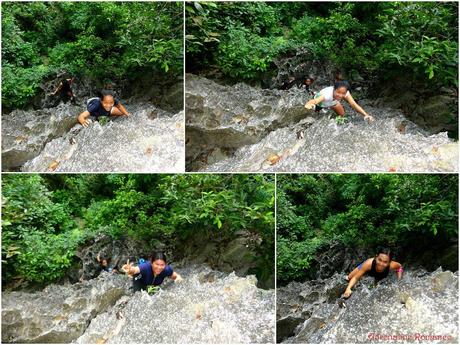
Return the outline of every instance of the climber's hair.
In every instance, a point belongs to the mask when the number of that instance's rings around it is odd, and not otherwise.
[[[393,252],[390,248],[386,247],[379,247],[377,250],[376,257],[381,254],[384,254],[388,256],[390,261],[392,260],[393,256]]]
[[[341,80],[334,83],[334,90],[335,90],[341,87],[345,87],[347,91],[350,89],[350,83],[349,85],[348,81],[344,80]]]
[[[115,95],[114,91],[110,90],[109,90],[104,89],[99,92],[99,97],[101,100],[102,101],[106,96],[110,96],[114,98],[115,100]]]
[[[152,263],[157,260],[163,260],[167,265],[167,260],[166,255],[162,252],[158,251],[154,251],[151,255],[150,259],[151,263]]]

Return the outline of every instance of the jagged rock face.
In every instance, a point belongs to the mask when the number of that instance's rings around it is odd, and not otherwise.
[[[144,292],[130,293],[131,280],[127,276],[107,273],[103,272],[99,277],[82,283],[61,286],[51,285],[42,291],[34,293],[14,292],[2,292],[2,342],[41,343],[67,343],[71,342],[84,343],[271,343],[274,339],[275,317],[274,318],[275,298],[274,290],[261,290],[256,287],[256,280],[252,275],[241,279],[233,273],[226,274],[211,270],[204,266],[191,266],[182,269],[173,266],[176,272],[180,273],[183,278],[183,282],[175,283],[168,279],[164,283],[160,292],[152,296]]]
[[[43,150],[35,158],[31,159],[24,164],[22,171],[33,172],[79,172],[83,171],[92,172],[128,172],[132,171],[141,172],[178,172],[184,170],[183,111],[173,115],[165,112],[147,103],[126,104],[126,106],[132,117],[111,117],[106,124],[94,122],[86,129],[77,124],[66,133],[47,143]],[[75,117],[82,109],[71,114]]]
[[[81,108],[67,104],[61,104],[57,107],[52,109],[46,109],[33,111],[27,110],[16,110],[6,115],[2,115],[2,170],[15,170],[19,168],[27,161],[37,156],[44,147],[46,143],[67,133],[77,122],[76,116],[81,110]]]
[[[120,300],[114,308],[96,317],[85,332],[76,342],[81,343],[226,343],[270,343],[274,341],[274,290],[261,290],[256,287],[255,277],[238,278],[233,274],[227,275],[199,266],[177,271],[185,278],[182,282],[166,284],[158,294],[150,296],[145,292],[136,293],[132,298]]]
[[[326,61],[319,61],[314,59],[313,55],[307,47],[300,49],[290,56],[278,58],[274,62],[277,68],[277,76],[271,80],[270,87],[273,88],[278,88],[285,82],[290,80],[290,78],[295,78],[296,82],[301,82],[304,77],[312,75],[317,78],[314,81],[314,90],[319,89],[323,87],[330,86],[334,79],[334,74],[337,69],[338,68],[331,63]]]
[[[42,291],[34,293],[16,292],[2,292],[2,342],[17,343],[68,343],[77,338],[84,332],[87,326],[95,316],[105,311],[117,302],[120,297],[129,293],[130,281],[126,276],[114,275],[103,273],[98,278],[87,282],[70,285],[50,285]]]
[[[109,267],[116,267],[120,269],[122,265],[126,263],[128,259],[133,258],[137,260],[141,258],[147,259],[152,249],[142,242],[137,242],[130,239],[114,239],[109,236],[104,235],[96,238],[94,240],[79,248],[76,255],[81,261],[81,272],[80,277],[86,280],[94,278],[99,274],[101,270],[96,258],[98,255],[102,258],[107,258]]]
[[[381,336],[390,336],[394,335],[409,336],[405,342],[418,343],[422,336],[444,336],[444,339],[422,339],[422,342],[458,343],[458,273],[444,271],[440,268],[432,273],[421,270],[407,270],[398,284],[394,273],[375,287],[373,278],[365,277],[358,282],[351,297],[344,303],[339,298],[347,284],[343,274],[336,274],[328,279],[311,281],[303,283],[292,283],[277,290],[277,334],[282,335],[277,340],[287,343],[373,343],[387,342],[392,343],[404,341],[400,339],[382,339]]]
[[[408,118],[419,126],[425,129],[431,133],[438,133],[442,131],[448,131],[458,136],[458,90],[454,88],[450,88],[442,87],[438,89],[428,88],[422,82],[409,80],[404,76],[386,81],[381,81],[378,88],[373,88],[371,91],[378,100],[378,105],[387,105],[393,108],[401,109]]]
[[[247,231],[242,230],[232,234],[235,236],[231,240],[223,238],[220,234],[212,235],[205,240],[198,236],[192,236],[183,240],[175,240],[175,248],[172,252],[181,263],[182,265],[197,264],[207,264],[213,269],[227,273],[234,272],[239,276],[245,276],[254,272],[260,272],[267,268],[260,264],[257,248],[261,243],[262,239]],[[258,286],[265,289],[274,288],[275,284],[274,273],[263,277],[258,276]]]
[[[300,92],[294,93],[275,90],[259,90],[242,83],[237,84],[231,87],[223,86],[204,78],[187,73],[186,80],[186,113],[187,159],[190,163],[195,160],[205,151],[209,151],[218,148],[235,149],[245,145],[257,143],[270,132],[276,129],[298,121],[306,117],[307,112],[304,106],[304,95]]]
[[[431,135],[407,119],[398,110],[373,106],[374,102],[366,100],[358,101],[376,120],[369,124],[346,104],[346,123],[339,123],[331,110],[319,114],[302,108],[308,98],[304,91],[294,88],[288,91],[258,90],[242,84],[232,86],[221,86],[203,78],[191,77],[186,96],[187,118],[187,149],[188,169],[205,171],[284,172],[342,171],[353,172],[367,171],[372,172],[452,172],[458,170],[458,143],[448,138],[445,132]]]

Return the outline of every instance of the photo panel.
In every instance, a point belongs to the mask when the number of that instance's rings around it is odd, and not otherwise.
[[[310,344],[329,343],[457,343],[458,336],[458,174],[277,174],[277,342]]]
[[[186,117],[186,171],[230,172],[458,172],[458,2],[273,2],[239,1],[235,2],[186,2],[185,39],[186,73],[185,101]]]
[[[2,171],[43,172],[184,172],[183,51],[183,2],[62,2],[2,2]]]
[[[88,343],[226,344],[275,343],[275,175],[178,174],[2,174],[2,343]]]

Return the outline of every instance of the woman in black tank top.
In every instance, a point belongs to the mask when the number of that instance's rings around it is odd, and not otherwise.
[[[372,277],[374,277],[376,282],[377,282],[387,277],[390,271],[390,270],[395,271],[399,279],[401,279],[403,271],[402,265],[396,261],[392,261],[392,252],[388,249],[380,249],[375,257],[368,259],[356,268],[347,276],[347,280],[349,281],[348,285],[342,297],[347,298],[351,296],[352,292],[352,287],[366,274]]]

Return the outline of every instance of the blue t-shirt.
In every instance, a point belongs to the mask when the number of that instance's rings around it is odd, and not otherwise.
[[[170,277],[173,273],[173,269],[170,265],[166,265],[164,270],[158,275],[155,278],[154,276],[151,263],[149,262],[144,262],[138,266],[140,270],[140,274],[142,275],[141,280],[145,285],[154,285],[156,286],[161,285],[166,277]]]
[[[101,102],[100,98],[96,97],[92,98],[87,101],[87,111],[91,114],[89,115],[97,117],[102,116],[108,116],[110,115],[110,111],[106,111],[102,105]],[[114,106],[116,106],[119,104],[119,100],[116,98],[114,98]]]

